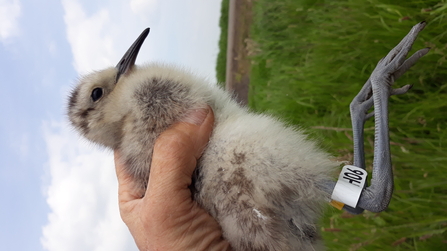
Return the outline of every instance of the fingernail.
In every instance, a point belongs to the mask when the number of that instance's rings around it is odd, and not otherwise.
[[[196,125],[201,125],[207,116],[209,112],[209,108],[207,106],[206,108],[202,108],[194,109],[188,112],[188,114],[181,120],[184,122]]]

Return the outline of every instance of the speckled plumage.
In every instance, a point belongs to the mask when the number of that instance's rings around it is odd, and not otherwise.
[[[323,206],[329,199],[330,195],[322,189],[323,183],[330,179],[329,175],[337,164],[329,160],[329,156],[322,151],[299,130],[289,126],[269,116],[254,113],[239,105],[225,91],[201,78],[179,68],[157,64],[150,64],[134,68],[115,83],[117,68],[111,68],[90,74],[82,78],[79,85],[74,89],[69,100],[68,113],[71,123],[89,140],[112,149],[120,149],[123,158],[129,168],[128,172],[139,181],[140,189],[144,188],[148,179],[151,159],[151,150],[158,135],[174,123],[181,120],[191,110],[210,105],[215,115],[215,124],[211,138],[197,166],[194,198],[203,207],[221,224],[224,236],[231,244],[234,250],[314,250],[322,248],[316,224]],[[105,92],[99,100],[93,101],[91,97],[92,90],[99,87]]]

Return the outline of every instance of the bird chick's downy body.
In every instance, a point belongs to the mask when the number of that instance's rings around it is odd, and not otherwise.
[[[242,107],[227,93],[216,85],[211,85],[205,80],[179,68],[158,64],[150,64],[139,67],[133,65],[134,59],[129,65],[125,62],[123,67],[113,67],[87,75],[80,80],[80,84],[72,91],[68,106],[68,113],[71,123],[89,140],[115,150],[119,149],[129,172],[138,182],[143,192],[148,180],[153,146],[158,135],[174,123],[180,121],[192,110],[211,106],[215,115],[215,125],[209,143],[198,162],[194,186],[194,199],[218,221],[222,228],[224,236],[235,250],[317,250],[321,242],[315,226],[323,204],[329,200],[330,194],[322,189],[324,182],[331,179],[328,175],[336,164],[330,161],[328,155],[322,151],[299,130],[288,126],[269,116],[252,113],[246,108]]]
[[[211,85],[203,79],[179,68],[157,64],[149,64],[141,67],[135,67],[130,74],[122,77],[118,83],[114,83],[117,72],[115,68],[111,68],[85,76],[69,98],[69,117],[73,125],[87,138],[92,141],[112,149],[119,149],[125,162],[129,168],[128,172],[144,187],[148,179],[153,145],[157,136],[175,122],[181,121],[190,110],[202,108],[208,105],[213,109],[215,116],[215,126],[208,145],[198,163],[194,198],[203,207],[221,224],[225,236],[230,242],[235,250],[308,250],[320,244],[315,224],[320,214],[319,208],[328,200],[330,195],[322,189],[323,183],[329,179],[328,174],[336,164],[300,131],[288,126],[269,116],[252,113],[235,102],[230,95],[216,85]],[[95,88],[103,88],[103,94],[99,100],[93,101],[90,95]]]

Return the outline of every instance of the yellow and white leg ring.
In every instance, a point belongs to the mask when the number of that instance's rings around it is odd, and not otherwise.
[[[339,178],[334,188],[331,198],[332,200],[331,205],[339,209],[340,209],[344,206],[341,204],[345,204],[354,208],[356,207],[365,184],[367,176],[367,172],[363,169],[355,166],[349,165],[343,166],[343,168],[339,176]]]

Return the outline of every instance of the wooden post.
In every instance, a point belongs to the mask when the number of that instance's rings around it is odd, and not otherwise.
[[[246,40],[249,36],[250,25],[252,16],[251,13],[251,9],[252,5],[251,0],[230,0],[229,7],[228,34],[227,50],[226,73],[226,90],[235,94],[238,102],[244,105],[248,104],[248,99],[250,68],[250,60],[248,59],[246,47]]]

